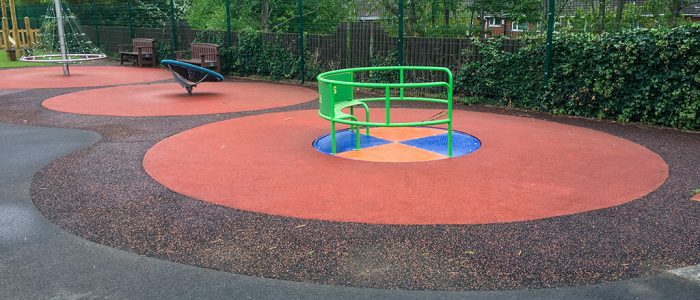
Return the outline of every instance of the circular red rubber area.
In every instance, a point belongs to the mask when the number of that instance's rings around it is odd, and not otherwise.
[[[42,104],[46,108],[57,111],[80,114],[119,116],[166,116],[212,114],[264,109],[292,105],[307,102],[318,97],[317,92],[311,89],[297,86],[262,82],[221,82],[219,83],[202,83],[195,88],[193,93],[190,97],[184,88],[180,87],[177,83],[171,83],[131,86],[123,86],[86,90],[62,95],[45,100]]]
[[[70,76],[63,76],[62,67],[47,67],[10,69],[0,70],[0,88],[19,89],[48,88],[62,88],[85,87],[103,86],[152,82],[173,78],[167,70],[156,68],[145,68],[114,66],[70,66]]]
[[[329,131],[330,124],[317,116],[317,112],[308,110],[261,115],[234,119],[201,126],[173,136],[158,143],[145,154],[144,163],[145,171],[156,180],[176,192],[201,200],[243,210],[290,217],[335,221],[383,224],[475,224],[522,221],[572,214],[619,205],[637,199],[659,187],[668,176],[668,167],[661,157],[641,145],[599,131],[533,119],[492,114],[461,111],[454,111],[454,128],[479,138],[483,145],[478,151],[458,158],[412,163],[389,163],[358,161],[334,157],[316,151],[310,144],[315,138]],[[413,109],[394,109],[391,114],[394,121],[418,120],[436,114],[435,110]],[[373,113],[382,117],[382,110]]]

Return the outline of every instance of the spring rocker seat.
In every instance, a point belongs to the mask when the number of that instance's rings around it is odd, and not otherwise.
[[[169,69],[175,79],[182,87],[186,89],[189,95],[192,95],[192,89],[202,82],[219,82],[224,80],[224,76],[211,70],[198,66],[178,61],[170,60],[162,60],[161,64]]]
[[[447,137],[448,156],[452,157],[453,148],[452,127],[452,114],[453,76],[449,69],[438,67],[410,66],[392,66],[388,67],[371,67],[344,69],[326,72],[318,75],[319,101],[319,116],[331,122],[331,154],[336,155],[336,123],[349,125],[351,131],[355,133],[355,150],[360,150],[360,127],[364,127],[365,134],[370,135],[370,127],[411,127],[447,124]],[[443,118],[409,122],[391,122],[391,101],[406,101],[439,103],[447,105],[446,116]],[[355,82],[356,74],[363,72],[377,72],[375,71],[398,72],[399,83],[377,83]],[[404,83],[405,71],[424,71],[440,73],[447,78],[447,81]],[[404,95],[405,89],[432,88],[445,88],[447,97],[443,99],[420,97],[409,97]],[[385,104],[385,122],[370,122],[370,112],[367,102],[373,102],[382,100]],[[383,89],[386,96],[355,99],[354,88]],[[365,115],[364,121],[360,120],[354,113],[355,106],[364,109]],[[398,90],[398,96],[392,96],[392,90]]]

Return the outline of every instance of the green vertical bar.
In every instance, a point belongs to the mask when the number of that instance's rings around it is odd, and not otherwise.
[[[448,126],[448,157],[453,157],[453,100],[453,79],[450,73],[448,92],[448,117],[449,121]]]
[[[555,0],[549,0],[548,17],[547,31],[546,44],[546,51],[544,77],[545,87],[549,82],[551,70],[552,48],[552,39],[554,27]]]
[[[231,29],[231,25],[230,0],[226,0],[225,5],[226,5],[225,9],[226,15],[226,47],[227,49],[225,57],[226,61],[224,64],[224,70],[230,71],[232,64],[232,59],[231,55],[232,43],[231,36],[232,34]]]
[[[398,0],[398,39],[397,37],[398,62],[397,62],[399,66],[403,66],[404,62],[404,51],[403,47],[404,31],[404,0]]]
[[[225,5],[226,5],[225,9],[226,15],[226,35],[227,33],[226,40],[226,45],[227,47],[231,47],[231,25],[230,0],[226,0]]]
[[[170,17],[171,21],[172,39],[171,55],[174,60],[176,57],[175,53],[177,50],[178,41],[177,32],[177,26],[175,16],[175,11],[174,0],[170,0]]]
[[[298,20],[299,42],[298,40],[299,46],[299,54],[300,64],[299,69],[300,67],[301,84],[304,84],[305,80],[305,66],[304,43],[304,34],[303,11],[303,0],[298,0]]]
[[[403,84],[404,82],[404,70],[402,67],[399,72],[400,74],[400,83]],[[403,99],[404,97],[404,89],[402,86],[400,89],[400,99]]]
[[[390,124],[390,89],[391,88],[387,87],[385,89],[385,111],[386,115],[385,122],[386,124]]]
[[[97,15],[94,1],[95,0],[91,1],[91,9],[93,17],[97,19],[94,22],[94,26],[96,34],[96,44],[99,49],[101,47],[100,42],[99,26],[100,20],[99,16]]]
[[[336,135],[335,122],[331,120],[331,131],[332,145],[331,154],[334,155],[336,154]]]
[[[135,36],[133,26],[133,20],[132,5],[132,1],[130,0],[127,2],[128,16],[128,24],[130,36],[131,39],[134,39]]]

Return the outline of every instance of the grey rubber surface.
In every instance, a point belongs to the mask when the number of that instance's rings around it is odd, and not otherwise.
[[[365,289],[299,283],[251,277],[204,269],[141,256],[99,245],[69,234],[50,223],[35,209],[29,196],[29,189],[34,173],[52,160],[100,140],[98,134],[87,131],[0,124],[0,242],[0,299],[249,299],[460,299],[697,299],[700,295],[700,283],[667,272],[648,277],[625,281],[588,286],[518,291],[452,292],[431,292]]]

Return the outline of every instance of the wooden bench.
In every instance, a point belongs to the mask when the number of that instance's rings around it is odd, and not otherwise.
[[[179,61],[196,65],[206,68],[213,68],[217,73],[221,73],[221,61],[220,46],[215,44],[203,43],[191,43],[191,58],[185,58],[181,56],[188,52],[177,52],[177,61]]]
[[[118,45],[119,49],[120,59],[120,63],[122,66],[125,60],[134,62],[135,58],[135,64],[142,67],[147,65],[150,66],[156,66],[156,52],[153,39],[141,38],[136,38],[132,40],[132,46],[131,51],[125,50],[122,49],[122,45]]]

